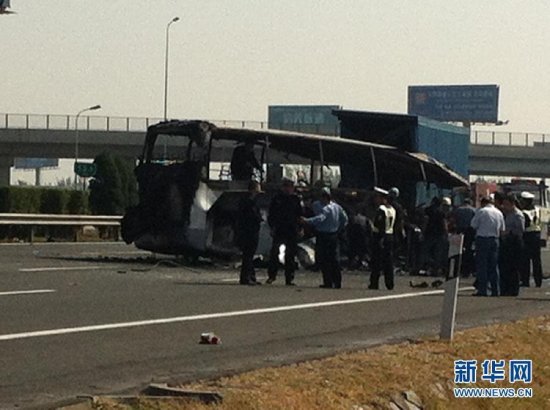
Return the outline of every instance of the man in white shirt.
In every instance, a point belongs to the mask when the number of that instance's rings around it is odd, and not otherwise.
[[[499,239],[502,232],[505,231],[505,224],[502,212],[493,205],[492,199],[488,197],[484,197],[481,201],[481,207],[476,213],[471,222],[471,226],[476,232],[475,246],[476,250],[476,273],[477,283],[476,287],[477,291],[473,296],[487,296],[487,289],[488,281],[491,285],[491,296],[499,296],[499,282],[497,266],[498,266]]]

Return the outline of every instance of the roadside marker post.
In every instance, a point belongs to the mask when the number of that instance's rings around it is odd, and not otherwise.
[[[449,235],[449,252],[448,256],[450,261],[449,266],[449,273],[448,277],[455,274],[455,268],[456,270],[456,277],[447,280],[444,285],[444,296],[441,320],[440,337],[441,340],[445,340],[452,341],[454,333],[458,295],[460,271],[463,248],[464,235]]]
[[[444,295],[443,308],[441,322],[440,339],[445,340],[452,341],[454,334],[455,321],[459,286],[459,278],[457,277],[445,282],[444,286]]]

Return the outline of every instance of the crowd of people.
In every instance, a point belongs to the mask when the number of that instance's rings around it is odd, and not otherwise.
[[[532,273],[536,287],[541,287],[543,277],[541,259],[541,218],[540,211],[534,204],[534,195],[528,192],[522,192],[519,198],[512,194],[481,198],[481,208],[476,212],[471,221],[471,227],[475,233],[475,259],[476,291],[475,296],[487,296],[490,287],[491,296],[518,296],[521,287],[529,287]]]
[[[387,290],[394,289],[394,276],[396,272],[408,272],[412,275],[449,276],[460,274],[464,277],[475,275],[476,296],[511,296],[517,296],[521,286],[529,286],[532,271],[536,287],[542,285],[540,210],[534,204],[534,195],[524,191],[518,199],[512,194],[480,198],[480,209],[475,209],[470,198],[465,198],[460,206],[453,207],[450,197],[434,197],[430,204],[409,214],[399,202],[399,189],[374,189],[371,202],[361,209],[337,204],[329,188],[321,188],[316,198],[306,205],[296,192],[293,180],[283,179],[279,192],[272,197],[267,216],[267,222],[271,231],[272,243],[269,260],[267,285],[274,283],[282,264],[286,286],[294,286],[295,262],[299,243],[305,233],[315,235],[315,265],[322,273],[321,288],[342,288],[342,276],[340,247],[343,243],[346,252],[348,268],[352,270],[366,268],[370,270],[369,289],[379,289],[381,275]],[[261,190],[260,184],[252,179],[249,183],[248,195],[240,202],[236,233],[237,242],[242,252],[240,283],[244,285],[259,285],[255,272],[254,257],[258,245],[260,228],[263,219],[256,199]],[[449,234],[460,234],[463,238],[463,247],[457,271],[449,272]],[[285,247],[283,264],[279,259],[281,244]]]

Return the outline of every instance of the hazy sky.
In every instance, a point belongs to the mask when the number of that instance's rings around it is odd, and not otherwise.
[[[164,45],[165,26],[174,15],[182,19],[172,26],[171,73],[169,117],[186,118],[266,120],[268,104],[340,104],[347,108],[397,112],[406,112],[407,86],[413,84],[497,83],[501,86],[500,118],[511,121],[508,130],[550,132],[550,0],[377,0],[87,0],[11,0],[17,15],[0,16],[0,76],[0,113],[73,113],[91,104],[102,104],[104,115],[139,116],[162,116]]]

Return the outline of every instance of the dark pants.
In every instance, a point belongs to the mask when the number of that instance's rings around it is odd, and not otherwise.
[[[521,276],[521,284],[524,286],[529,286],[531,267],[532,262],[532,271],[536,286],[540,287],[542,283],[541,247],[540,240],[541,236],[540,232],[525,232],[523,236],[524,242],[524,258]]]
[[[473,246],[475,239],[475,231],[473,228],[469,228],[465,230],[459,230],[458,233],[464,235],[463,250],[461,269],[461,275],[464,277],[468,277],[475,272],[475,260]]]
[[[253,282],[256,282],[256,275],[253,262],[254,256],[258,246],[259,238],[258,233],[249,233],[251,234],[241,240],[240,246],[242,253],[242,262],[240,276],[240,283],[245,284]]]
[[[412,271],[417,274],[422,267],[423,259],[422,252],[423,254],[423,241],[422,232],[420,228],[416,226],[411,226],[408,230],[407,238],[408,258],[407,256],[408,264]]]
[[[423,261],[422,265],[427,268],[432,268],[433,274],[441,274],[445,273],[447,269],[448,249],[449,244],[447,234],[441,235],[429,235],[425,236],[424,243]]]
[[[349,268],[359,267],[365,259],[367,252],[367,236],[366,229],[359,224],[354,223],[349,226],[347,231],[348,247],[348,252]]]
[[[394,232],[393,245],[394,260],[397,267],[403,270],[410,270],[410,267],[408,263],[408,246],[406,234],[401,230],[398,231]]]
[[[337,233],[318,233],[316,238],[318,249],[317,258],[318,256],[318,265],[321,270],[323,277],[323,285],[329,287],[340,288],[342,279],[339,257],[339,241]]]
[[[373,239],[372,254],[372,270],[370,278],[370,288],[379,288],[379,277],[383,271],[386,288],[390,290],[394,288],[394,273],[393,250],[393,235],[375,235]]]
[[[268,269],[268,275],[270,279],[276,279],[279,265],[279,247],[284,244],[286,248],[285,251],[285,261],[284,265],[286,282],[291,283],[294,279],[295,267],[295,259],[297,252],[297,234],[290,234],[286,235],[276,234],[273,238]]]
[[[482,295],[487,295],[487,291],[488,283],[491,283],[492,296],[498,296],[498,264],[499,242],[497,238],[491,237],[476,237],[475,241],[476,251],[476,266],[477,292]]]
[[[518,296],[519,292],[520,276],[522,265],[522,258],[519,256],[523,254],[523,247],[522,238],[517,236],[509,235],[501,240],[499,255],[500,287],[500,294],[503,296]]]

